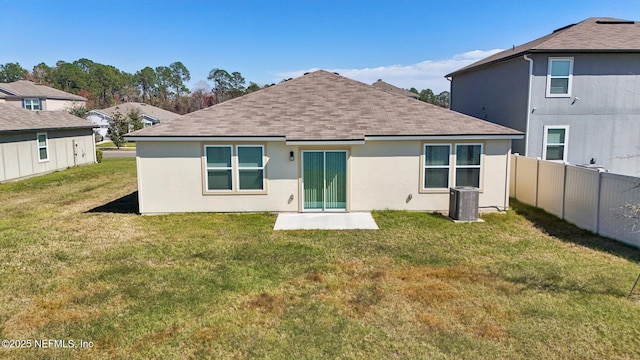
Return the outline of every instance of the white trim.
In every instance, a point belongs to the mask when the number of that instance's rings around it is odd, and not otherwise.
[[[154,141],[166,141],[170,142],[191,141],[199,141],[203,142],[207,141],[216,142],[256,142],[279,141],[285,141],[286,145],[364,145],[366,141],[387,141],[410,140],[445,140],[449,141],[470,140],[519,140],[525,138],[522,133],[517,135],[420,135],[398,136],[365,136],[365,140],[339,140],[333,141],[329,140],[317,141],[311,141],[295,140],[287,141],[285,136],[263,137],[196,137],[192,136],[178,137],[169,137],[155,136],[151,137],[143,136],[124,136],[129,141],[135,142]]]
[[[483,165],[484,145],[481,143],[455,143],[454,146],[454,166],[453,177],[452,181],[453,187],[459,186],[457,183],[457,170],[470,168],[474,169],[476,168],[480,170],[479,174],[478,185],[478,189],[483,189]],[[480,150],[479,165],[458,165],[458,146],[480,146]]]
[[[561,98],[566,98],[571,97],[572,89],[574,58],[572,57],[548,57],[548,66],[546,80],[547,80],[546,87],[546,97]],[[569,61],[569,71],[568,78],[567,93],[551,93],[551,78],[564,78],[567,76],[556,76],[552,77],[551,73],[552,63],[555,61]]]
[[[264,155],[265,157],[264,145],[235,145],[236,151],[236,165],[234,174],[236,175],[237,183],[237,192],[246,192],[265,191],[265,162]],[[261,150],[261,167],[240,167],[239,150],[242,147],[246,148],[255,147],[259,147]],[[240,184],[240,170],[262,170],[262,189],[241,189]]]
[[[188,141],[211,142],[255,142],[278,141],[286,141],[285,136],[273,137],[205,137],[187,136],[183,137],[175,136],[170,137],[156,136],[151,137],[141,136],[125,136],[128,141],[136,142],[153,141],[166,141],[175,142]]]
[[[567,162],[568,153],[569,131],[569,125],[545,125],[543,128],[543,139],[542,158],[543,160],[557,162],[562,163]],[[564,142],[562,145],[564,147],[563,152],[563,158],[560,160],[546,160],[547,155],[548,137],[548,131],[554,129],[561,129],[565,130],[564,138]],[[551,144],[554,145],[560,145],[562,144]]]
[[[451,185],[451,180],[452,176],[451,172],[452,166],[452,160],[456,160],[452,156],[453,143],[424,143],[422,151],[423,151],[422,162],[422,180],[421,189],[424,191],[428,191],[443,190],[448,189]],[[449,150],[448,151],[448,165],[430,166],[427,167],[426,162],[426,158],[427,152],[426,150],[428,146],[447,146]],[[425,187],[426,175],[426,168],[433,169],[440,169],[444,168],[448,169],[447,186],[442,188],[429,188]]]
[[[524,54],[524,59],[529,62],[529,78],[527,100],[527,104],[526,123],[524,151],[525,156],[528,156],[529,141],[531,114],[531,110],[532,86],[534,78],[533,77],[533,67],[534,63],[532,58],[529,58],[528,54]]]
[[[344,145],[364,145],[366,140],[334,140],[336,141],[328,140],[293,140],[289,141],[286,141],[286,145]]]
[[[40,133],[36,133],[36,144],[37,150],[38,162],[45,162],[49,161],[49,153],[48,134],[45,132],[38,132]],[[47,157],[43,159],[40,156],[40,151],[42,148],[40,145],[40,143],[39,139],[40,135],[44,135],[45,137],[45,144],[44,148],[46,152]]]
[[[234,184],[234,175],[233,170],[234,166],[234,156],[233,145],[222,144],[220,145],[204,145],[205,175],[205,191],[213,193],[227,193],[235,191]],[[207,148],[230,148],[230,167],[209,167],[208,164],[207,152]],[[220,170],[231,171],[231,189],[210,189],[208,184],[209,170]]]
[[[365,141],[387,141],[410,140],[445,140],[449,141],[468,140],[516,140],[523,139],[525,135],[520,135],[432,135],[398,136],[365,136]]]

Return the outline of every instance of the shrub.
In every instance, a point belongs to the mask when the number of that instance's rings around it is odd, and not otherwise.
[[[103,155],[103,151],[99,149],[97,149],[96,152],[96,159],[97,163],[101,163],[102,161]]]

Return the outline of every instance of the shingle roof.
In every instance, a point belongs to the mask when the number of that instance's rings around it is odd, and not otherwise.
[[[385,91],[392,92],[402,95],[417,99],[418,97],[419,99],[419,94],[414,93],[410,91],[400,88],[381,80],[382,79],[379,79],[374,83],[371,85]]]
[[[128,112],[133,109],[138,109],[141,115],[146,115],[158,120],[161,122],[172,120],[180,116],[180,115],[154,106],[142,103],[132,102],[127,102],[107,108],[102,109],[91,110],[97,112],[110,116],[112,116],[117,110],[120,114],[124,115]]]
[[[483,135],[521,135],[518,131],[403,96],[379,90],[369,85],[328,72],[320,70],[280,84],[182,116],[174,121],[139,130],[129,135],[135,137],[257,137],[284,136],[288,140],[362,140],[366,136]]]
[[[33,111],[24,109],[10,104],[0,103],[0,133],[5,132],[32,130],[46,130],[59,129],[82,128],[91,128],[95,126],[87,121],[70,114],[64,111]]]
[[[0,97],[15,96],[23,98],[27,97],[55,99],[63,100],[86,101],[86,98],[43,85],[34,83],[27,80],[19,80],[11,83],[0,83]]]
[[[631,21],[612,18],[597,18],[593,17],[576,24],[563,27],[550,34],[526,43],[495,54],[445,76],[454,76],[480,66],[503,61],[529,53],[540,52],[551,52],[555,53],[564,52],[574,53],[585,52],[640,52],[640,22]]]

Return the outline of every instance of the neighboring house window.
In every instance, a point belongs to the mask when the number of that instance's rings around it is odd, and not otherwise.
[[[480,188],[481,170],[481,164],[482,144],[456,144],[456,160],[455,183],[456,186],[467,186]]]
[[[435,144],[436,145],[426,144],[424,148],[424,161],[423,184],[423,189],[441,189],[449,187],[450,157],[451,149],[451,145],[445,144],[447,145]]]
[[[234,154],[232,145],[206,145],[205,150],[206,174],[206,191],[264,191],[265,170],[263,161],[264,149],[263,145],[236,145]]]
[[[30,110],[42,110],[41,105],[40,99],[36,98],[27,98],[29,99],[24,99],[24,108]]]
[[[244,146],[237,145],[238,169],[238,186],[239,190],[264,190],[264,177],[263,154],[263,146]]]
[[[205,146],[207,177],[206,175],[207,184],[206,189],[210,191],[216,191],[233,190],[232,171],[232,146]]]
[[[573,72],[573,58],[549,58],[547,78],[547,97],[571,97],[571,91]]]
[[[48,158],[48,141],[47,134],[45,133],[38,133],[37,135],[38,157],[38,158],[40,162],[46,161],[50,160]]]
[[[565,161],[567,158],[568,145],[567,147],[569,127],[567,126],[544,126],[544,136],[543,159],[553,161]]]

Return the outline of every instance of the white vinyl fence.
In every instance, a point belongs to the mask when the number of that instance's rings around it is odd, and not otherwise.
[[[510,196],[524,203],[541,208],[579,227],[620,241],[640,248],[640,213],[632,209],[640,207],[640,178],[604,172],[587,168],[525,157],[513,154],[511,164]]]

